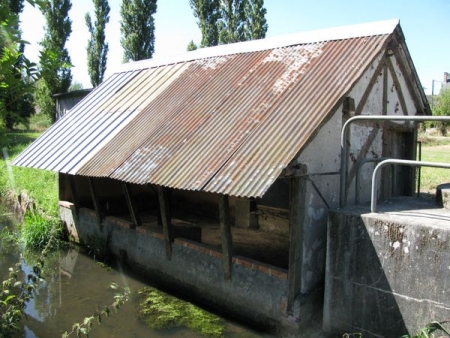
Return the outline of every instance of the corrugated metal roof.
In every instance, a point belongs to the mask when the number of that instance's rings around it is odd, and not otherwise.
[[[167,61],[150,60],[127,65],[125,70],[115,74],[93,91],[66,116],[39,138],[15,160],[13,164],[53,170],[70,174],[112,178],[132,183],[145,184],[149,183],[179,189],[205,191],[238,196],[257,197],[262,196],[360,76],[383,49],[398,23],[391,22],[369,26],[379,30],[361,35],[368,27],[358,29],[355,37],[347,36],[344,29],[334,30],[329,34],[340,38],[330,38],[322,31],[314,38],[303,35],[304,42],[297,42],[300,38],[273,42],[261,41],[214,47]]]

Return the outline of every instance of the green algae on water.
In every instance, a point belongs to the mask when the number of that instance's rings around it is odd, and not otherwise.
[[[160,329],[178,327],[186,327],[206,337],[224,337],[225,326],[221,318],[210,313],[192,304],[176,298],[151,287],[145,287],[138,292],[141,299],[139,306],[139,318],[147,324],[151,329]]]

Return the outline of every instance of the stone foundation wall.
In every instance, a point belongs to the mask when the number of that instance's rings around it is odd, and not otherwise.
[[[100,226],[96,222],[95,213],[89,209],[80,209],[77,221],[72,204],[65,202],[60,202],[60,215],[73,239],[90,248],[99,255],[112,254],[148,278],[172,288],[219,310],[264,326],[269,326],[280,330],[293,331],[298,330],[298,323],[303,319],[307,319],[312,313],[307,313],[300,319],[300,307],[307,303],[307,300],[297,301],[295,316],[287,316],[286,305],[288,288],[287,271],[242,257],[233,256],[231,281],[224,278],[221,253],[200,243],[177,237],[172,244],[172,260],[167,260],[163,234],[151,231],[142,227],[133,228],[131,223],[112,216],[106,217]]]
[[[332,333],[361,332],[366,337],[376,336],[397,337],[408,333],[412,335],[432,321],[441,321],[450,319],[450,216],[425,211],[413,218],[406,212],[401,217],[399,213],[389,214],[352,214],[338,211],[329,214],[324,313],[324,330]]]

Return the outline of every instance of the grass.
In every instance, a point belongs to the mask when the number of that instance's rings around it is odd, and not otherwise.
[[[436,136],[432,137],[423,135],[419,135],[419,139],[422,143],[422,161],[446,163],[450,164],[450,137],[440,137]],[[450,169],[439,168],[421,167],[421,192],[425,192],[434,194],[437,185],[444,183],[450,183]]]
[[[10,162],[33,141],[42,134],[44,122],[42,117],[32,119],[36,124],[31,124],[32,129],[26,130],[19,129],[12,131],[0,130],[0,150],[2,155],[0,163],[0,201],[5,202],[9,199],[16,199],[21,192],[25,191],[30,199],[34,201],[37,209],[32,213],[27,213],[20,228],[21,236],[26,246],[32,248],[40,248],[44,246],[53,230],[59,229],[58,204],[58,186],[57,173],[38,169],[11,166]]]
[[[2,141],[0,139],[0,147],[2,150],[2,160],[0,163],[0,197],[5,197],[9,191],[13,190],[19,195],[21,191],[26,190],[29,196],[35,200],[38,207],[44,210],[51,215],[57,215],[57,210],[58,194],[57,173],[48,171],[30,168],[10,166],[10,161],[13,159],[34,140],[41,134],[36,132],[15,131],[3,133]]]

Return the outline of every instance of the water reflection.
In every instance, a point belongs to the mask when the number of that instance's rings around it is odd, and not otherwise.
[[[27,306],[26,310],[27,318],[23,322],[24,326],[23,331],[17,336],[29,338],[38,337],[61,337],[62,333],[71,330],[74,323],[83,321],[85,317],[92,315],[96,310],[100,310],[106,306],[112,304],[115,291],[110,289],[109,284],[114,283],[129,287],[132,293],[131,300],[120,309],[118,313],[114,313],[100,325],[94,323],[91,333],[91,337],[201,337],[201,335],[184,328],[178,328],[159,330],[151,330],[138,319],[138,290],[148,285],[130,274],[123,272],[120,267],[113,269],[95,261],[77,247],[67,249],[53,253],[46,259],[45,274],[45,281],[40,283],[35,296]],[[0,276],[7,276],[7,268],[21,261],[22,271],[27,275],[31,271],[36,258],[31,253],[24,253],[22,258],[19,253],[6,250],[0,246]],[[229,321],[225,321],[226,325],[226,337],[269,337],[269,335],[263,335]]]

